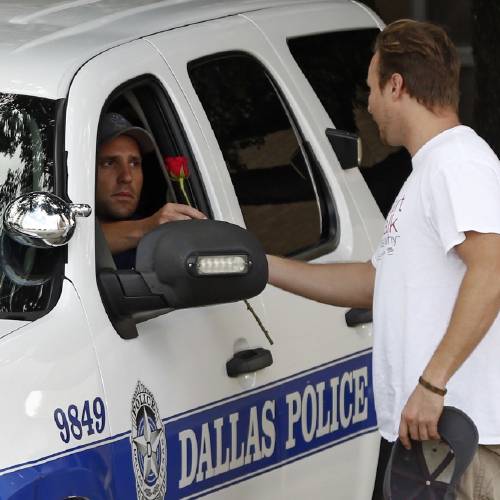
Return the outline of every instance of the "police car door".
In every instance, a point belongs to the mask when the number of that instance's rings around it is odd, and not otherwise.
[[[261,462],[267,463],[275,448],[276,426],[275,402],[262,397],[256,390],[272,382],[268,342],[254,317],[243,302],[217,306],[174,311],[138,324],[136,338],[124,339],[109,320],[97,285],[95,273],[74,267],[71,277],[80,294],[91,328],[106,394],[107,420],[113,441],[110,446],[114,459],[113,486],[116,498],[182,498],[217,491],[220,497],[235,498],[238,492],[251,491],[251,496],[258,491],[261,498],[275,498],[284,487],[269,480],[241,484],[240,479],[257,474]],[[161,111],[172,126],[176,125],[183,137],[179,142],[183,154],[190,155],[192,168],[197,169],[211,203],[204,208],[218,219],[224,219],[233,208],[224,195],[226,179],[220,177],[218,165],[179,87],[157,50],[143,39],[105,52],[84,65],[74,79],[69,94],[66,119],[67,131],[68,163],[72,173],[70,181],[80,199],[94,206],[96,133],[99,117],[113,95],[120,95],[124,103],[130,85],[151,83],[151,94],[156,93]],[[94,262],[94,247],[100,243],[94,237],[94,227],[86,227],[81,237],[80,257]],[[225,363],[234,359],[241,376],[228,376]],[[266,319],[259,299],[250,301],[256,314]],[[238,353],[254,365],[249,372],[237,358]],[[162,140],[160,131],[153,130],[158,141]]]
[[[248,227],[260,238],[268,252],[321,261],[368,260],[374,247],[364,225],[370,218],[363,220],[351,194],[356,191],[378,225],[382,219],[356,168],[352,174],[343,172],[327,140],[324,128],[333,126],[294,62],[295,70],[282,64],[281,58],[257,28],[242,15],[204,23],[147,38],[160,50],[181,86],[206,136],[214,163],[213,168],[220,180],[217,191],[210,191],[210,197],[228,199],[221,214],[225,219]],[[371,384],[371,327],[355,317],[355,326],[347,327],[344,309],[326,306],[268,287],[260,297],[264,304],[263,320],[275,342],[272,348],[275,361],[269,372],[277,382],[270,388],[263,388],[260,397],[272,405],[275,441],[269,461],[248,465],[268,473],[249,482],[261,498],[330,498],[334,491],[336,498],[365,499],[371,495],[378,450],[378,442]],[[271,488],[261,492],[260,483]]]
[[[0,232],[0,369],[2,408],[0,420],[0,499],[90,498],[102,500],[112,495],[109,485],[100,479],[111,473],[112,461],[102,445],[109,437],[103,386],[87,321],[77,290],[68,276],[72,276],[75,262],[85,273],[87,263],[80,253],[81,235],[85,233],[89,219],[78,218],[76,230],[68,246],[49,249],[36,247],[28,238],[22,244],[12,240],[4,226]],[[30,215],[42,227],[58,208],[48,197],[54,195],[65,196],[63,154],[53,146],[61,143],[62,138],[55,135],[65,129],[58,121],[63,102],[44,98],[1,93],[2,124],[0,160],[2,164],[0,209],[8,221],[22,225]],[[5,210],[13,200],[17,200],[17,210]],[[80,194],[69,188],[69,195],[77,201]]]

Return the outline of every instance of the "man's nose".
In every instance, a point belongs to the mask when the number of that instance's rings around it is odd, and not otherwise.
[[[118,178],[119,182],[121,182],[128,183],[132,181],[132,170],[131,166],[127,163],[124,163],[120,165]]]

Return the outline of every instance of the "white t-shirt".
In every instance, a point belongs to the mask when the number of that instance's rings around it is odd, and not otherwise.
[[[465,240],[464,232],[471,230],[483,233],[500,233],[500,162],[486,143],[470,127],[458,126],[443,132],[426,143],[412,159],[413,171],[403,186],[387,218],[382,240],[372,259],[376,272],[374,299],[374,349],[373,353],[375,401],[380,431],[384,438],[392,441],[397,438],[401,413],[419,378],[446,331],[466,267],[453,248]],[[500,314],[482,341],[449,381],[445,404],[454,406],[466,412],[477,425],[481,444],[500,444]]]

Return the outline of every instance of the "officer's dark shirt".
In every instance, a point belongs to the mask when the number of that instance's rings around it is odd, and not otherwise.
[[[136,248],[134,248],[112,255],[117,269],[135,269],[136,252]],[[136,213],[127,220],[138,220],[144,217],[142,214]]]
[[[136,250],[137,249],[133,248],[117,254],[113,255],[113,258],[117,269],[131,269],[135,268]]]

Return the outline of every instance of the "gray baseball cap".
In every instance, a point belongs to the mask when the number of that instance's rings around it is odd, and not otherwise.
[[[97,145],[98,147],[122,135],[126,135],[131,137],[136,140],[143,154],[151,152],[155,150],[154,140],[149,132],[140,127],[134,126],[122,115],[115,112],[102,115],[98,126],[97,141]]]
[[[411,441],[412,449],[406,450],[399,439],[394,444],[385,473],[383,491],[385,500],[456,500],[455,488],[459,480],[471,462],[478,446],[478,431],[473,421],[462,411],[453,407],[445,406],[438,423],[438,431],[443,442],[431,441]]]

